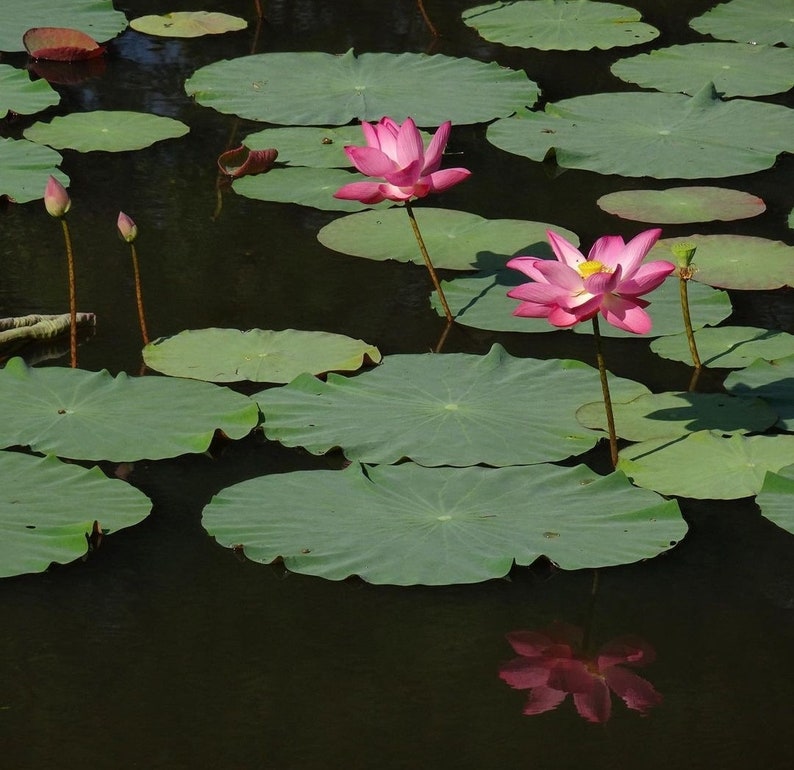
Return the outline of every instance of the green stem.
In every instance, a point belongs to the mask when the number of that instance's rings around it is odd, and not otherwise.
[[[72,246],[69,228],[65,218],[61,217],[60,220],[64,236],[67,259],[68,282],[69,286],[70,320],[70,362],[72,368],[77,368],[77,321],[76,300],[75,277],[74,262]]]
[[[692,326],[688,296],[688,278],[686,278],[679,269],[679,282],[680,298],[684,323],[690,351],[695,369],[699,370],[702,366],[695,340]]]
[[[617,438],[615,429],[614,418],[611,399],[609,390],[606,367],[602,350],[602,344],[598,321],[598,317],[594,316],[592,320],[597,362],[599,371],[608,427],[610,447],[610,455],[613,468],[617,466],[618,459]]]
[[[424,242],[410,202],[406,200],[405,207],[408,214],[419,248],[444,311],[448,323],[452,323],[454,319],[427,250]]]
[[[130,243],[131,254],[133,266],[137,306],[140,326],[144,345],[149,344],[149,339],[146,326],[142,295],[139,266],[136,249],[134,243]]]
[[[437,38],[440,35],[430,19],[425,9],[423,0],[417,0],[417,5],[425,23],[433,37]]]

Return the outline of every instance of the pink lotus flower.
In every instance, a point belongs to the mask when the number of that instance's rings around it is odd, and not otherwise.
[[[123,212],[120,211],[117,220],[117,227],[119,235],[123,240],[129,243],[134,242],[137,236],[137,227],[134,221],[127,215]]]
[[[57,218],[63,218],[68,212],[71,205],[71,200],[64,186],[54,176],[49,176],[44,195],[45,208],[50,215]]]
[[[369,181],[353,182],[342,187],[334,194],[336,198],[361,201],[366,204],[375,204],[385,199],[400,202],[423,197],[432,192],[441,192],[466,179],[471,172],[463,168],[439,170],[443,154],[451,129],[451,122],[447,121],[438,128],[429,145],[425,151],[420,133],[411,117],[400,125],[390,118],[384,117],[376,124],[362,123],[362,130],[367,143],[366,147],[346,146],[345,151],[357,170],[367,176],[381,178],[385,181]]]
[[[628,636],[616,638],[601,648],[595,658],[588,658],[579,651],[582,634],[579,628],[557,622],[543,632],[519,631],[508,634],[508,640],[519,656],[500,668],[500,677],[515,689],[529,689],[529,696],[523,714],[535,715],[554,709],[571,693],[578,713],[589,722],[604,723],[611,717],[611,691],[616,693],[630,708],[644,714],[662,701],[662,697],[651,684],[625,666],[646,666],[656,658],[652,647],[638,637]]]
[[[534,280],[508,291],[508,297],[521,300],[521,304],[512,313],[517,316],[547,318],[553,326],[569,327],[592,318],[600,312],[607,322],[623,330],[640,334],[649,332],[653,323],[644,309],[650,302],[639,298],[658,287],[675,269],[674,263],[662,260],[642,264],[644,259],[661,234],[660,228],[641,232],[626,245],[620,236],[605,236],[598,239],[586,257],[564,238],[549,230],[547,236],[558,261],[527,257],[517,257],[508,261],[507,266],[519,270]]]

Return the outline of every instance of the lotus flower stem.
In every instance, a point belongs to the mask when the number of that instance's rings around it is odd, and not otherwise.
[[[452,323],[454,319],[441,286],[423,239],[410,202],[406,200],[405,205],[405,209],[408,214],[419,248],[444,311],[448,323]]]
[[[599,372],[606,414],[610,446],[610,455],[613,468],[617,466],[618,458],[617,440],[611,398],[609,390],[607,373],[602,348],[602,344],[598,320],[598,315],[592,317],[594,338],[596,350],[596,356]]]
[[[437,30],[430,19],[425,9],[423,0],[417,0],[418,8],[426,25],[432,36],[436,38],[440,36]]]
[[[702,365],[697,348],[692,326],[688,294],[688,282],[698,269],[691,264],[697,248],[692,242],[682,242],[673,245],[671,249],[676,259],[677,267],[677,274],[679,278],[679,289],[683,318],[690,351],[696,372],[700,369]]]
[[[60,217],[64,237],[67,259],[67,265],[69,289],[70,317],[70,362],[71,368],[77,368],[77,322],[76,299],[75,276],[73,252],[69,228],[65,217]]]
[[[134,243],[130,243],[130,248],[133,267],[137,307],[141,332],[144,346],[150,343],[146,325],[142,296],[140,273],[137,252]]]

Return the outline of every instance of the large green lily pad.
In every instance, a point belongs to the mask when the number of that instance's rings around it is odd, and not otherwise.
[[[252,560],[269,564],[280,557],[289,570],[338,581],[355,574],[372,583],[406,585],[437,585],[478,582],[507,575],[514,563],[524,567],[544,555],[566,570],[630,563],[662,553],[684,537],[687,529],[676,504],[631,486],[620,472],[602,478],[583,466],[564,468],[547,465],[516,468],[425,468],[410,464],[364,468],[355,464],[343,471],[307,471],[259,477],[222,490],[203,511],[203,526],[223,545],[241,550]]]
[[[578,361],[515,359],[496,344],[486,356],[463,354],[388,355],[380,366],[351,378],[330,374],[326,382],[304,374],[284,387],[267,390],[253,396],[263,411],[265,436],[289,446],[301,446],[318,455],[340,446],[348,459],[371,463],[393,463],[405,457],[427,466],[514,465],[560,460],[585,452],[595,445],[603,434],[583,428],[575,419],[576,408],[601,394],[598,371]],[[641,383],[612,377],[609,384],[616,400],[628,400],[648,391]]]
[[[745,398],[718,393],[668,393],[646,394],[626,403],[612,402],[617,436],[633,441],[642,441],[660,438],[673,438],[702,430],[709,430],[722,434],[745,434],[751,432],[762,432],[777,422],[778,416],[771,406],[760,398]],[[599,401],[581,406],[576,415],[580,423],[589,428],[607,431],[604,402]]]
[[[213,35],[242,30],[247,27],[247,23],[244,19],[224,13],[203,11],[185,11],[168,13],[161,15],[147,15],[133,19],[130,23],[131,28],[139,32],[155,36],[181,38],[192,38],[207,35]]]
[[[155,340],[143,349],[143,358],[148,367],[172,376],[185,377],[214,382],[232,382],[246,380],[258,382],[287,383],[301,373],[323,374],[329,371],[353,371],[368,363],[378,363],[382,357],[377,348],[362,341],[341,335],[318,331],[299,331],[290,329],[281,331],[255,329],[244,331],[233,329],[211,328],[183,331],[176,335]]]
[[[779,417],[777,426],[782,429],[794,432],[794,354],[772,360],[759,359],[740,371],[730,373],[723,383],[728,392],[738,395],[760,397],[776,411]]]
[[[32,81],[27,71],[0,64],[0,120],[9,112],[28,115],[41,111],[59,102],[60,98],[59,94],[43,79]]]
[[[543,318],[525,318],[512,315],[513,311],[519,304],[517,300],[507,297],[506,292],[517,285],[527,282],[527,277],[515,270],[503,268],[495,271],[483,271],[474,276],[466,276],[442,282],[442,288],[457,323],[471,327],[498,331],[543,333],[560,330]],[[648,337],[678,334],[684,329],[677,276],[668,279],[646,298],[652,303],[648,309],[654,325]],[[715,325],[730,315],[732,308],[728,294],[700,284],[691,284],[688,288],[689,292],[693,327],[697,329],[707,325]],[[601,336],[635,338],[639,336],[616,328],[607,323],[601,323],[600,328]],[[572,328],[577,333],[592,334],[592,324],[584,323]],[[431,302],[438,315],[443,315],[443,309],[434,291]]]
[[[43,198],[47,182],[50,175],[58,179],[66,188],[69,184],[69,179],[57,166],[62,160],[62,156],[56,151],[25,140],[16,140],[8,138],[0,138],[0,195],[7,195],[18,204]]]
[[[695,94],[707,83],[712,82],[718,92],[727,97],[742,96],[758,96],[785,92],[794,86],[794,50],[770,46],[761,46],[742,43],[693,43],[660,49],[617,61],[611,68],[612,73],[623,80],[665,92]]]
[[[601,93],[577,97],[547,105],[544,112],[529,112],[497,121],[488,128],[487,139],[501,149],[539,161],[553,152],[560,166],[631,177],[682,178],[722,177],[750,173],[771,167],[780,153],[794,151],[794,111],[782,106],[737,99],[722,102],[710,84],[694,97],[664,93]]]
[[[487,40],[510,46],[548,50],[589,50],[593,48],[605,49],[642,44],[659,36],[659,30],[641,21],[641,14],[634,9],[621,5],[583,0],[512,0],[471,8],[462,13],[463,22],[475,29]]]
[[[525,73],[469,59],[411,53],[364,53],[356,57],[351,50],[340,56],[318,52],[266,53],[217,62],[201,68],[186,82],[185,91],[203,105],[248,119],[288,125],[344,125],[357,118],[362,121],[376,121],[387,115],[400,122],[410,115],[421,126],[436,126],[447,120],[457,123],[477,123],[508,115],[520,108],[534,104],[538,95],[538,86],[526,78]]]
[[[180,137],[189,132],[188,126],[176,119],[144,113],[117,110],[76,113],[56,117],[49,123],[35,123],[22,133],[27,140],[61,149],[68,148],[83,152],[98,151],[118,152],[141,149],[162,140]]]
[[[65,464],[52,457],[34,457],[14,452],[0,452],[0,474],[4,480],[0,488],[0,577],[43,571],[52,563],[67,563],[83,556],[88,550],[87,537],[92,535],[95,520],[105,535],[140,522],[150,513],[151,503],[144,494],[124,482],[106,477],[97,467],[87,470],[77,465]]]
[[[766,470],[777,471],[789,463],[794,454],[794,435],[765,436],[748,436],[733,435],[726,438],[714,432],[704,430],[681,437],[655,439],[634,444],[620,451],[618,466],[636,485],[667,495],[675,495],[700,499],[733,499],[756,495],[762,487]]]
[[[725,326],[716,328],[705,328],[695,331],[694,335],[702,365],[712,368],[743,368],[759,358],[774,360],[791,354],[794,349],[794,336],[785,332],[752,327],[736,326]],[[682,334],[653,340],[650,349],[663,358],[687,362],[692,360],[686,335]]]
[[[690,26],[701,33],[710,35],[716,38],[759,44],[773,44],[782,43],[790,46],[794,45],[794,17],[790,0],[731,0],[717,5],[702,15],[690,21]]]
[[[750,236],[728,234],[706,235],[693,234],[686,237],[686,241],[697,247],[693,262],[698,271],[694,275],[694,280],[722,288],[746,290],[765,290],[794,285],[794,248],[781,242]],[[660,239],[649,254],[651,258],[670,258],[670,248],[683,239]]]
[[[794,465],[781,469],[781,473],[767,472],[763,485],[756,499],[762,515],[790,533],[794,535]]]
[[[765,202],[759,197],[734,189],[705,186],[683,186],[661,190],[625,190],[604,195],[597,200],[597,205],[603,210],[625,219],[661,224],[674,224],[715,221],[730,221],[758,216],[766,210]]]
[[[19,445],[67,458],[118,462],[163,458],[206,451],[217,428],[233,439],[244,437],[258,424],[258,409],[247,397],[208,383],[193,380],[158,377],[129,377],[123,373],[113,378],[107,371],[95,372],[60,367],[28,368],[20,358],[13,358],[0,371],[0,447]]]
[[[546,223],[511,219],[489,220],[472,213],[453,210],[424,207],[414,207],[414,213],[426,246],[435,267],[456,270],[472,270],[504,265],[505,261],[513,255],[524,253],[551,258],[553,254],[546,238],[546,229],[553,229],[574,244],[578,244],[578,237],[566,229]],[[380,261],[391,259],[403,262],[424,263],[407,214],[401,206],[387,210],[361,213],[335,220],[321,229],[317,237],[322,244],[336,251],[354,256]]]
[[[36,27],[57,27],[76,28],[89,35],[97,41],[106,41],[114,37],[128,25],[125,13],[114,9],[112,0],[3,0],[0,4],[0,51],[24,51],[23,36],[28,29]]]

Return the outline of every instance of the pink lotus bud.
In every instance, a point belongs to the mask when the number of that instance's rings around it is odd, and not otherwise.
[[[71,205],[71,200],[66,190],[60,182],[52,176],[49,176],[44,195],[44,202],[48,213],[52,216],[58,218],[64,217],[70,209]]]
[[[137,226],[131,218],[123,212],[120,212],[117,220],[117,226],[120,237],[125,241],[129,243],[134,242],[137,236]]]

